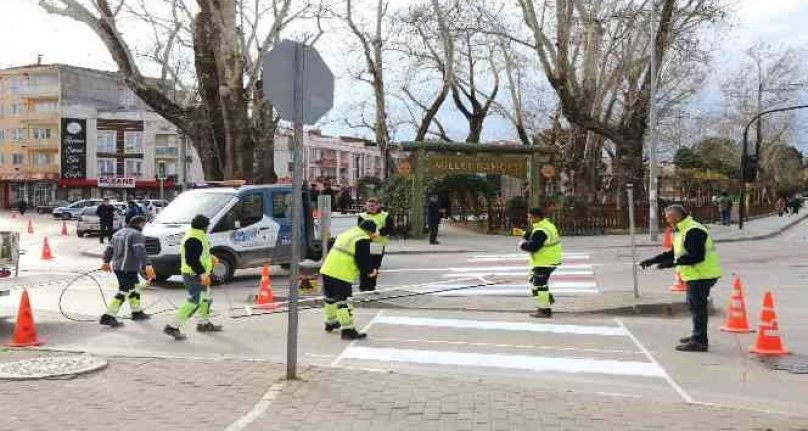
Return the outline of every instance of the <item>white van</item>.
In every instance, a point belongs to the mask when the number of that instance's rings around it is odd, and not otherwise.
[[[291,259],[291,235],[292,231],[291,206],[292,190],[290,185],[259,185],[235,187],[207,188],[187,191],[181,194],[168,205],[144,229],[147,252],[155,270],[157,281],[163,281],[171,276],[180,274],[180,242],[190,226],[191,220],[200,213],[211,220],[209,231],[212,253],[220,259],[220,264],[214,268],[214,274],[219,280],[226,281],[231,280],[236,269],[258,267],[268,262],[273,264],[288,265]],[[302,234],[303,258],[319,259],[320,246],[314,237],[312,218],[306,216]],[[308,200],[304,192],[303,214],[310,215]]]

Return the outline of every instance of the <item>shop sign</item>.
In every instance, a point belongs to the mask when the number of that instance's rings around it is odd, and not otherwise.
[[[501,174],[523,179],[527,179],[527,159],[524,157],[502,156],[482,155],[437,155],[431,154],[428,159],[428,173],[432,176],[448,175],[465,173],[470,174]]]
[[[112,177],[102,177],[98,179],[98,188],[121,188],[134,189],[136,184],[136,179],[132,178],[118,177],[120,178]]]

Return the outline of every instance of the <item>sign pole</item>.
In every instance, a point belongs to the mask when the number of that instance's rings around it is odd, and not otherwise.
[[[635,229],[634,191],[632,183],[626,185],[627,190],[630,230],[630,236],[633,278],[634,297],[638,299],[640,295],[639,290],[638,275],[636,250]]]
[[[159,179],[160,185],[160,200],[164,200],[164,179],[162,178]]]

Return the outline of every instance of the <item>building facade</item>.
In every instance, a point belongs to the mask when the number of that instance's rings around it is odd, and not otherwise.
[[[159,198],[161,187],[157,173],[163,173],[162,189],[165,197],[171,197],[180,183],[183,170],[180,158],[182,141],[177,128],[152,111],[127,88],[116,73],[55,64],[27,66],[0,70],[0,205],[6,208],[24,200],[30,205],[42,205],[54,200],[75,200],[92,197],[109,197],[120,200],[135,198]],[[201,164],[190,143],[186,143],[186,182],[203,180]]]

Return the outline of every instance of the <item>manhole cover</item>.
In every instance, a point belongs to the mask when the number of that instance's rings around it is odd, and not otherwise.
[[[0,379],[37,379],[75,375],[86,373],[101,369],[107,366],[107,361],[100,358],[84,355],[75,355],[73,356],[65,356],[43,357],[23,360],[5,363],[0,363]]]
[[[789,355],[789,356],[774,358],[762,358],[760,361],[771,369],[786,371],[795,374],[808,374],[808,357],[801,355]]]

